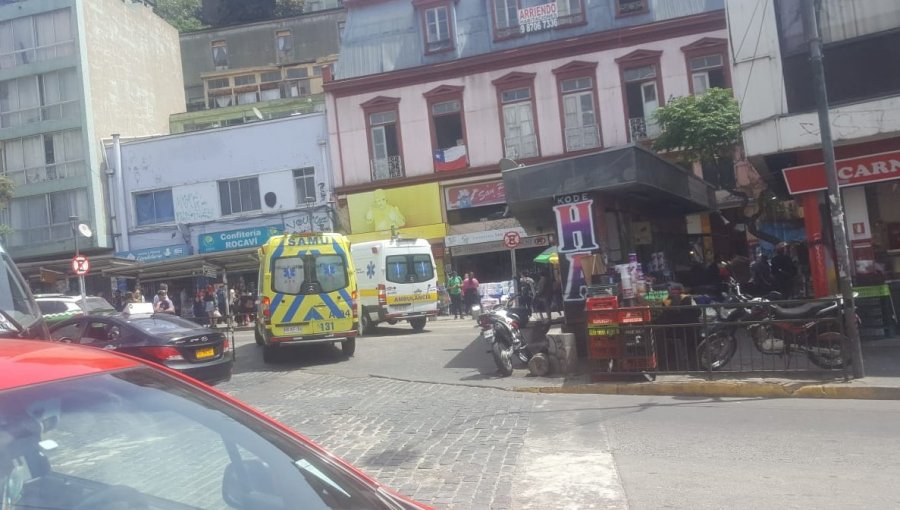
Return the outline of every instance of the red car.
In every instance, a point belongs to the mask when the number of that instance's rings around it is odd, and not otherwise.
[[[24,340],[0,341],[0,509],[208,509],[428,509],[388,489],[299,434],[226,395],[168,369],[126,355],[74,345]]]

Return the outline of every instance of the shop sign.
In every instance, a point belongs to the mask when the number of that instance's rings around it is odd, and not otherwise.
[[[557,4],[555,1],[535,6],[518,9],[518,16],[520,32],[523,34],[551,29],[557,27],[558,23],[558,13]]]
[[[852,158],[843,159],[836,162],[838,181],[840,187],[852,186],[896,179],[900,178],[900,150]],[[797,194],[818,191],[827,189],[827,180],[824,163],[819,163],[787,168],[783,172],[787,187],[790,194]]]
[[[402,229],[443,223],[440,196],[440,188],[437,182],[403,187],[380,189],[368,192],[349,195],[347,199],[350,218],[351,233],[356,234],[372,232],[382,232],[386,235],[384,239],[388,239],[392,228]]]
[[[452,255],[456,257],[462,256],[505,251],[509,250],[502,240],[484,243],[458,245],[450,248]],[[522,237],[517,245],[516,249],[537,248],[549,246],[549,236],[541,235],[542,236]]]
[[[592,206],[593,202],[588,193],[571,194],[554,198],[556,204],[553,208],[556,218],[559,244],[558,249],[559,253],[565,256],[568,263],[568,269],[564,297],[564,301],[584,301],[587,287],[584,271],[581,263],[583,259],[590,256],[592,251],[600,250],[595,235]]]
[[[188,245],[184,244],[175,244],[166,246],[125,251],[116,252],[114,257],[147,263],[184,257],[190,255],[190,249]]]
[[[445,237],[445,245],[449,247],[480,243],[497,242],[502,242],[505,235],[510,232],[515,232],[521,237],[525,237],[526,234],[523,228],[519,227],[510,228],[486,231],[481,231],[463,234],[450,235]]]
[[[496,181],[449,187],[445,189],[446,197],[447,210],[453,210],[490,205],[501,204],[506,202],[505,188],[503,182],[498,180]]]
[[[206,253],[246,248],[260,246],[266,242],[271,236],[283,233],[284,229],[283,223],[276,225],[264,226],[201,234],[199,237],[199,253]]]

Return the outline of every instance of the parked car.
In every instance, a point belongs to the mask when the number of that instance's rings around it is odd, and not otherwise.
[[[70,296],[62,294],[35,294],[35,299],[47,324],[51,325],[64,320],[81,315],[110,312],[115,312],[115,307],[103,298],[98,296],[87,296],[83,304],[80,296]]]
[[[331,508],[418,510],[429,508],[405,498],[383,486],[298,433],[225,394],[195,382],[172,370],[118,353],[42,341],[10,340],[0,343],[0,506],[5,509],[45,508],[64,509],[161,508],[209,508],[262,509]]]
[[[234,362],[234,350],[227,337],[221,332],[199,326],[195,323],[170,314],[152,312],[152,303],[133,303],[124,312],[101,315],[85,315],[58,322],[50,327],[51,339],[65,343],[73,343],[119,351],[161,364],[210,384],[230,380]]]

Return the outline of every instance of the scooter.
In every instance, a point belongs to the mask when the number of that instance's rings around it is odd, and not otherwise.
[[[481,329],[481,337],[490,347],[490,352],[502,376],[506,377],[511,375],[513,370],[513,358],[517,357],[522,363],[527,363],[532,357],[521,329],[526,326],[530,315],[526,307],[496,307],[488,311],[474,310],[473,306],[473,315],[477,314],[477,327]]]

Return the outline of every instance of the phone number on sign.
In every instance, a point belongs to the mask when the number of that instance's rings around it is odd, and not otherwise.
[[[526,23],[520,24],[520,32],[524,34],[524,33],[535,32],[558,27],[558,19],[546,19],[544,20],[538,20]]]

